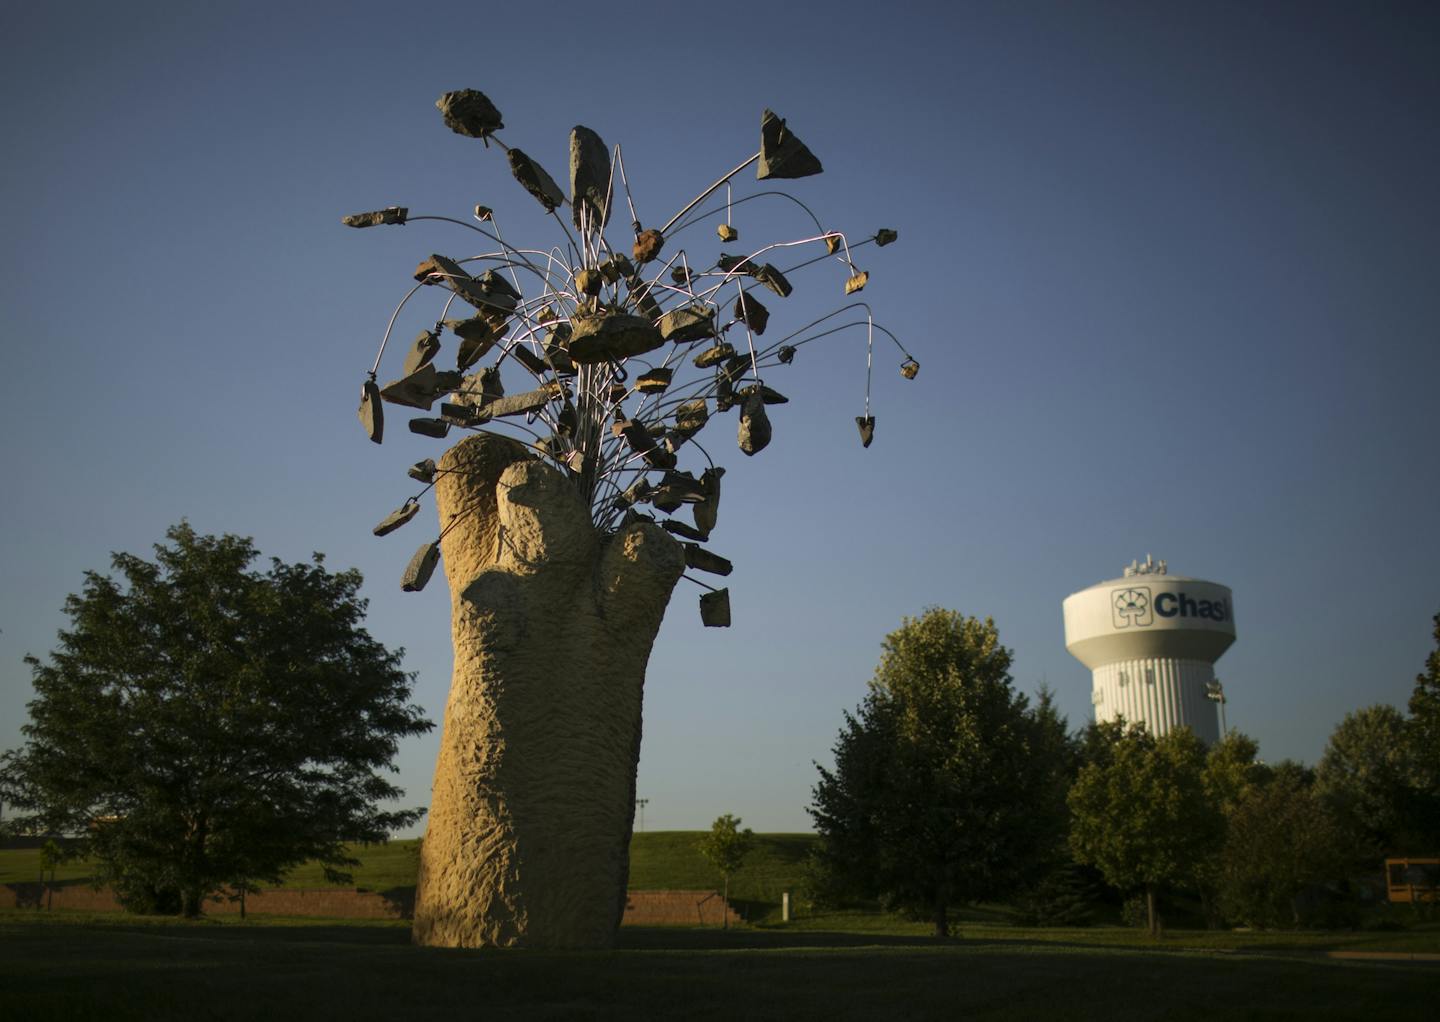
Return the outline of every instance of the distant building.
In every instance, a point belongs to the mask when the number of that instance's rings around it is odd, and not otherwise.
[[[1143,563],[1133,562],[1118,579],[1102,582],[1066,597],[1062,606],[1067,650],[1093,672],[1092,701],[1098,723],[1122,717],[1128,722],[1142,722],[1158,737],[1177,727],[1188,726],[1208,744],[1219,740],[1221,728],[1216,716],[1223,694],[1214,674],[1214,663],[1236,639],[1231,589],[1213,582],[1169,574],[1165,562],[1148,559]]]

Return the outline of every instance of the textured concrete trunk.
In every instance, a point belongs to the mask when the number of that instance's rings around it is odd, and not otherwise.
[[[413,930],[415,943],[445,946],[607,947],[612,944],[624,908],[646,663],[666,606],[685,563],[680,546],[655,525],[635,524],[609,537],[599,536],[571,482],[511,440],[479,435],[454,446],[441,460],[437,499],[442,529],[445,573],[451,590],[454,669],[421,858]]]

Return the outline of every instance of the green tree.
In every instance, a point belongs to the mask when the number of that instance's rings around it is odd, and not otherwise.
[[[1010,683],[1011,652],[1000,644],[995,624],[934,608],[887,636],[871,688],[854,715],[847,713],[834,750],[835,770],[821,768],[809,811],[822,838],[818,859],[837,887],[910,911],[929,914],[938,937],[949,935],[948,907],[1007,894],[1052,859],[1063,833],[1065,776],[1063,719],[1054,714],[1037,715]]]
[[[1424,672],[1418,675],[1408,706],[1407,736],[1414,789],[1412,801],[1407,814],[1419,850],[1431,855],[1440,850],[1440,613],[1434,617],[1434,639],[1437,647],[1427,657]]]
[[[742,868],[745,859],[753,848],[754,834],[749,828],[739,829],[741,819],[727,813],[714,820],[710,833],[699,843],[699,850],[723,877],[723,897],[727,911],[723,915],[724,927],[728,929],[728,886],[731,876]]]
[[[424,810],[381,809],[378,805],[404,794],[379,772],[392,769],[399,739],[431,728],[420,709],[407,703],[412,677],[400,669],[401,652],[390,652],[364,630],[358,571],[328,572],[317,553],[312,563],[272,563],[265,573],[248,568],[258,554],[249,538],[201,536],[184,523],[170,529],[153,562],[121,552],[111,562],[124,581],[88,571],[82,593],[66,598],[68,625],[46,663],[29,656],[37,696],[30,702],[25,745],[0,757],[0,795],[26,813],[18,823],[32,831],[74,834],[125,904],[138,910],[198,913],[204,898],[230,884],[279,880],[286,869],[306,859],[319,859],[335,881],[344,878],[346,840],[378,840],[418,819]]]
[[[1394,706],[1379,704],[1347,714],[1333,732],[1316,770],[1316,793],[1330,808],[1344,830],[1355,839],[1360,858],[1373,868],[1384,855],[1409,850],[1409,810],[1414,774],[1407,719]]]
[[[1156,740],[1140,724],[1128,729],[1110,746],[1108,755],[1084,766],[1068,795],[1071,817],[1070,846],[1078,861],[1098,867],[1108,883],[1124,891],[1144,891],[1149,931],[1158,934],[1156,898],[1163,890],[1201,881],[1207,857],[1217,853],[1223,834],[1223,817],[1205,790],[1206,747],[1188,728],[1180,728]]]
[[[1304,921],[1299,897],[1306,889],[1341,877],[1347,857],[1342,832],[1325,804],[1315,795],[1303,769],[1290,765],[1280,767],[1268,783],[1249,786],[1228,812],[1225,843],[1220,860],[1220,902],[1225,915],[1232,920],[1260,927],[1298,926]]]

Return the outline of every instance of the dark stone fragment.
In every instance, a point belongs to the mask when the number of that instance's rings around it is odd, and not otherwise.
[[[845,285],[845,293],[848,295],[862,290],[868,281],[868,272],[862,271],[858,271],[847,279]]]
[[[722,374],[732,384],[737,383],[743,379],[752,367],[752,361],[748,353],[734,355],[726,361],[721,369],[717,369],[717,375]]]
[[[643,393],[661,393],[667,389],[673,377],[673,368],[657,368],[648,371],[640,376],[635,382],[635,389]]]
[[[647,479],[642,475],[628,488],[614,499],[613,505],[618,508],[629,507],[635,504],[648,501],[651,491],[651,486]]]
[[[402,577],[402,590],[406,592],[416,592],[422,590],[431,578],[440,558],[439,542],[435,541],[419,548],[407,566]]]
[[[412,465],[406,472],[409,477],[423,483],[429,484],[433,482],[437,471],[436,462],[432,459],[426,459]]]
[[[677,265],[672,268],[671,273],[671,279],[673,283],[679,287],[689,287],[691,282],[692,276],[690,270],[686,267],[682,265]]]
[[[725,412],[735,405],[736,401],[733,385],[730,380],[729,376],[721,372],[717,372],[716,390],[715,394],[717,412]]]
[[[642,265],[656,258],[663,247],[664,237],[660,231],[653,229],[646,229],[637,235],[632,250],[632,254],[636,264]]]
[[[467,427],[475,424],[485,418],[476,406],[466,404],[442,403],[440,407],[440,418],[445,422],[455,426]]]
[[[570,401],[566,400],[556,417],[556,422],[559,435],[566,437],[574,436],[578,428],[578,415],[575,407]]]
[[[769,263],[762,265],[751,274],[755,279],[781,297],[787,297],[792,293],[793,289],[789,282],[779,270]]]
[[[662,316],[659,323],[659,331],[664,340],[676,343],[689,343],[715,336],[715,327],[713,315],[709,307],[702,305],[689,305],[671,311]]]
[[[362,385],[362,396],[357,412],[358,417],[367,435],[372,442],[379,444],[383,442],[383,411],[379,386],[372,380],[367,380]]]
[[[552,211],[563,203],[564,197],[557,184],[540,165],[518,148],[513,148],[508,151],[507,156],[513,177],[548,211]]]
[[[484,404],[479,410],[484,419],[525,414],[543,409],[549,402],[561,395],[557,385],[552,384],[538,389],[510,396],[497,398]]]
[[[413,373],[387,384],[378,394],[387,402],[428,410],[437,396],[455,389],[460,384],[461,378],[457,373],[439,372],[430,363]]]
[[[694,505],[693,515],[697,528],[708,534],[713,531],[717,524],[721,487],[721,478],[726,470],[722,467],[717,466],[704,470],[700,479],[700,489],[704,499]]]
[[[874,435],[875,419],[872,415],[864,417],[856,417],[855,421],[861,438],[863,447],[868,448],[871,444]]]
[[[912,358],[908,358],[901,364],[900,371],[904,378],[912,380],[916,378],[920,367],[918,361]]]
[[[761,154],[757,169],[757,179],[780,178],[796,178],[818,174],[824,171],[821,163],[813,154],[786,126],[785,121],[767,109],[762,113],[762,126]]]
[[[488,293],[494,303],[508,311],[513,311],[516,304],[522,297],[505,275],[490,268],[480,278],[481,287]]]
[[[582,213],[588,218],[590,231],[599,231],[608,221],[612,184],[612,172],[608,150],[600,136],[591,129],[578,125],[572,129],[570,137],[570,195],[573,223],[578,230],[582,224]]]
[[[653,469],[668,470],[674,469],[677,463],[677,457],[667,449],[657,445],[644,452],[642,456],[647,465]]]
[[[378,537],[386,535],[406,524],[414,518],[419,509],[419,504],[415,501],[407,501],[402,507],[393,512],[373,528],[373,534]]]
[[[612,431],[615,435],[623,438],[631,449],[639,454],[654,448],[655,440],[643,422],[633,419],[627,419],[612,424]]]
[[[705,399],[701,398],[682,403],[675,409],[675,420],[677,429],[683,432],[688,436],[697,432],[705,426],[708,420],[708,412]]]
[[[892,229],[882,228],[877,231],[876,238],[877,247],[883,247],[898,240],[898,232]]]
[[[542,376],[549,372],[549,367],[543,358],[533,352],[523,344],[517,344],[509,349],[509,354],[518,362],[533,374],[537,376]]]
[[[721,253],[717,261],[717,266],[724,273],[731,273],[752,274],[757,268],[748,257],[740,256],[733,256]]]
[[[503,127],[502,115],[490,100],[478,90],[466,89],[444,93],[435,104],[442,114],[445,124],[458,134],[482,139]]]
[[[684,503],[675,491],[661,487],[656,489],[651,496],[651,504],[658,510],[668,513],[674,512]]]
[[[736,353],[734,347],[727,342],[723,342],[702,352],[693,359],[693,363],[699,368],[706,368],[716,365],[729,358],[734,357]]]
[[[772,438],[772,428],[761,396],[757,393],[753,393],[742,403],[738,432],[738,446],[748,456],[752,456],[767,447]]]
[[[792,363],[797,351],[795,347],[787,345],[781,347],[777,353],[778,360],[783,364],[787,365]]]
[[[789,399],[777,391],[762,384],[752,384],[740,390],[739,395],[743,398],[747,398],[754,393],[759,393],[764,404],[769,405],[783,404],[788,403]]]
[[[405,225],[409,210],[405,207],[393,206],[381,210],[347,215],[343,217],[341,221],[344,225],[356,228],[364,228],[388,224]]]
[[[432,331],[423,331],[416,338],[407,354],[403,367],[404,375],[410,375],[431,362],[440,349],[440,342],[439,335]]]
[[[733,570],[733,566],[729,560],[693,543],[686,543],[682,544],[684,550],[686,566],[692,568],[723,576],[729,575]]]
[[[438,439],[446,438],[450,429],[450,424],[442,419],[432,418],[412,418],[409,422],[410,432]]]
[[[605,282],[603,276],[598,269],[587,268],[579,271],[574,278],[576,287],[578,291],[592,297],[598,296]]]
[[[717,225],[717,234],[722,242],[732,242],[739,239],[739,231],[728,223]]]
[[[646,353],[662,345],[663,340],[659,332],[650,321],[642,317],[613,313],[602,316],[576,317],[572,322],[572,333],[568,348],[571,359],[578,364],[593,364],[621,359]]]
[[[744,323],[757,335],[763,335],[767,326],[769,313],[767,308],[754,297],[743,292],[737,298],[733,311],[734,318]]]
[[[680,521],[672,519],[668,519],[660,523],[662,529],[675,535],[700,542],[708,541],[709,535]]]
[[[702,623],[705,627],[729,627],[731,623],[731,614],[728,587],[701,594],[699,601]]]

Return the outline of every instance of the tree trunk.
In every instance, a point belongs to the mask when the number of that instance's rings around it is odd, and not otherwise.
[[[202,896],[200,891],[193,887],[185,887],[181,892],[182,903],[181,908],[183,917],[190,919],[199,917],[201,913]]]
[[[934,907],[934,936],[938,938],[948,938],[950,934],[946,901],[942,898],[936,901]]]
[[[1148,923],[1148,932],[1151,937],[1158,937],[1158,930],[1156,908],[1156,892],[1154,886],[1147,886],[1146,890]]]
[[[641,702],[646,664],[672,588],[683,570],[682,547],[656,526],[638,523],[602,538],[570,480],[532,457],[520,443],[492,436],[476,436],[459,443],[440,460],[437,490],[445,571],[451,592],[454,669],[420,861],[413,931],[415,943],[444,946],[611,947],[624,909],[641,727]]]
[[[722,929],[728,930],[729,902],[728,901],[728,874],[725,874],[723,882],[722,907]]]

